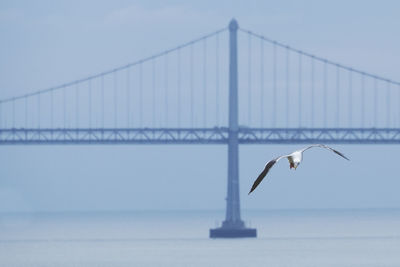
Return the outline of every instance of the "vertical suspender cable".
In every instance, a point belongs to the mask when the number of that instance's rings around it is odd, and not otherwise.
[[[126,71],[126,97],[127,115],[126,113],[127,119],[127,128],[130,128],[130,103],[131,99],[130,94],[130,68],[127,68]]]
[[[152,96],[152,116],[153,122],[152,124],[155,129],[156,125],[155,120],[156,116],[155,111],[156,103],[155,105],[156,100],[156,96],[155,75],[155,59],[153,59],[152,62]]]
[[[191,45],[190,48],[190,109],[191,125],[192,129],[194,126],[194,95],[193,76],[193,45]]]
[[[391,104],[390,106],[391,101],[390,97],[391,93],[390,83],[388,81],[387,83],[387,87],[386,104],[386,110],[387,116],[386,127],[389,128],[390,128],[391,123],[389,122],[391,121],[390,110]]]
[[[164,105],[165,113],[164,111],[165,117],[164,126],[167,127],[168,125],[168,54],[165,54],[165,59],[164,64],[165,62],[164,69],[164,80],[165,96],[165,100]]]
[[[139,86],[140,100],[139,104],[140,110],[140,127],[143,127],[143,69],[142,62],[140,62],[139,67]]]
[[[397,90],[398,88],[397,92],[399,92],[399,100],[398,100],[400,103],[400,84],[396,87],[398,87]],[[400,126],[400,105],[396,105],[399,107],[398,116],[399,114],[399,128]]]
[[[264,121],[264,79],[264,44],[262,39],[260,39],[260,89],[261,93],[260,100],[260,107],[261,111],[260,118],[260,127],[263,127]]]
[[[114,70],[113,75],[113,85],[114,107],[114,127],[117,128],[117,96],[117,85],[118,87],[117,80],[117,74]]]
[[[25,97],[25,128],[28,128],[28,97]],[[0,119],[1,117],[1,104],[0,106]],[[1,123],[0,124],[0,129],[1,127]],[[0,120],[1,121],[1,118]]]
[[[219,93],[220,95],[219,89],[220,91],[219,84],[219,33],[217,33],[216,36],[216,75],[216,114],[216,125],[218,128],[219,124],[219,108],[220,110],[219,103]]]
[[[353,96],[352,87],[352,70],[350,70],[349,73],[349,95],[348,106],[349,122],[349,126],[351,129],[352,125],[353,114],[352,101]]]
[[[89,79],[88,84],[89,98],[88,102],[89,102],[88,108],[89,114],[89,130],[92,126],[92,107],[91,109],[92,102],[91,97],[92,99],[92,90],[91,79]],[[65,117],[64,119],[64,129],[65,127]],[[65,110],[64,113],[65,115]]]
[[[207,40],[205,37],[203,40],[203,124],[205,128],[207,125],[207,108],[206,110],[207,104],[207,74],[206,70],[207,60]]]
[[[63,92],[63,118],[64,130],[66,127],[66,88],[64,87],[62,88]]]
[[[181,53],[180,49],[178,49],[177,54],[177,95],[178,99],[177,100],[178,104],[177,105],[177,111],[178,113],[177,120],[178,127],[180,127],[181,121],[181,65],[180,60],[181,62],[181,57],[180,53]]]
[[[274,42],[273,45],[273,127],[276,127],[277,115],[277,86],[276,82],[277,78],[277,57],[276,46],[276,42]]]
[[[315,62],[314,61],[314,57],[311,57],[311,127],[314,127],[315,111],[315,94],[314,89],[315,84],[314,67]]]
[[[365,85],[364,76],[362,73],[361,78],[361,127],[364,127],[365,125]]]
[[[251,76],[251,59],[252,55],[251,44],[251,34],[248,34],[248,78],[248,89],[247,87],[248,95],[248,105],[247,103],[248,111],[248,125],[251,126],[251,115],[252,117],[251,110]]]
[[[53,120],[54,114],[54,107],[53,103],[54,99],[53,101],[54,90],[51,90],[50,95],[51,100],[50,113],[50,128],[54,128]]]
[[[325,59],[324,63],[323,76],[323,91],[324,89],[323,96],[323,117],[324,121],[323,124],[326,129],[327,125],[327,63]]]
[[[302,125],[302,121],[301,123],[302,116],[301,111],[302,113],[302,106],[301,108],[302,102],[302,55],[303,54],[299,53],[298,66],[298,83],[299,81],[298,88],[298,124],[300,128]]]
[[[15,99],[13,99],[12,102],[12,128],[15,128]]]
[[[290,110],[289,99],[289,79],[290,61],[290,52],[289,47],[286,47],[286,127],[289,127],[289,114]]]
[[[2,115],[2,122],[3,128],[7,128],[7,115],[8,111],[7,113],[8,108],[7,107],[7,103],[4,104],[3,113],[5,115]],[[32,129],[34,126],[34,120],[32,123]]]
[[[41,102],[40,104],[41,100],[41,95],[42,94],[38,93],[38,99],[37,97],[38,104],[37,102],[38,106],[37,108],[38,112],[38,129],[40,129],[41,123],[41,114],[40,116],[41,110],[41,106],[40,108]]]
[[[76,83],[75,93],[76,99],[76,107],[75,105],[76,111],[76,128],[79,128],[79,83]]]
[[[377,79],[374,78],[374,123],[373,127],[377,127],[378,126],[377,123],[377,113],[378,109],[377,104],[378,103],[377,98]]]
[[[338,127],[339,129],[340,123],[340,70],[339,66],[336,66],[336,127]]]
[[[101,78],[101,121],[102,127],[104,130],[104,75],[102,75]]]

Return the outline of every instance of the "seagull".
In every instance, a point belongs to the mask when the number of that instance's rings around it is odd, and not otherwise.
[[[315,147],[319,147],[327,149],[331,151],[348,160],[350,160],[340,152],[334,149],[322,144],[315,144],[294,152],[290,154],[281,156],[271,160],[266,164],[264,170],[260,173],[258,177],[253,184],[252,188],[248,194],[249,194],[255,190],[255,189],[261,182],[275,163],[279,161],[279,160],[283,158],[287,158],[289,162],[291,170],[293,168],[295,171],[300,163],[301,163],[303,155],[303,152],[311,148]]]

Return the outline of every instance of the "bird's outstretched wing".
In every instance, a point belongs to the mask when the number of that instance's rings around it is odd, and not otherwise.
[[[314,144],[316,145],[312,145],[301,150],[303,153],[306,149],[307,150],[313,147],[319,147],[327,149],[331,151],[348,160],[350,159],[348,158],[340,152],[332,148],[322,144]]]
[[[264,169],[259,175],[253,184],[251,189],[249,193],[247,194],[249,194],[255,190],[255,189],[261,182],[275,163],[281,159],[285,157],[288,157],[288,155],[284,155],[286,156],[281,156],[277,158],[271,160],[266,164]]]

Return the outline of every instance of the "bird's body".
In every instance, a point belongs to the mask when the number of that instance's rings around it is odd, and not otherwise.
[[[295,170],[300,163],[301,163],[302,159],[302,151],[300,150],[298,151],[296,151],[287,156],[288,160],[290,164],[290,168],[295,168]]]
[[[263,171],[260,174],[253,184],[253,185],[249,193],[249,194],[255,190],[255,189],[264,178],[267,174],[272,166],[281,159],[283,158],[287,158],[289,162],[290,168],[291,169],[296,169],[301,162],[302,162],[303,156],[303,152],[311,148],[315,147],[319,147],[327,149],[331,151],[348,160],[350,160],[348,158],[338,151],[331,148],[327,146],[320,144],[315,144],[317,145],[312,145],[307,147],[300,150],[295,151],[290,154],[281,156],[277,158],[273,159],[266,164]]]

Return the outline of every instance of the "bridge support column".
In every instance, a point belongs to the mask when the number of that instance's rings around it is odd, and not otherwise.
[[[240,212],[239,181],[239,159],[238,126],[238,83],[237,52],[237,36],[238,24],[234,18],[229,24],[230,38],[229,51],[230,51],[229,74],[229,126],[228,161],[228,175],[226,217],[221,227],[213,229],[210,229],[210,238],[226,238],[249,237],[256,237],[256,229],[246,228],[244,223],[241,219]]]

